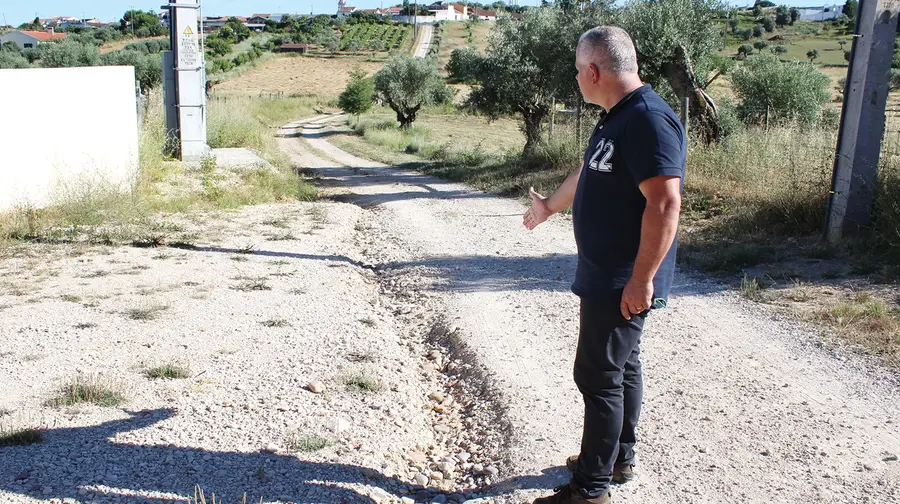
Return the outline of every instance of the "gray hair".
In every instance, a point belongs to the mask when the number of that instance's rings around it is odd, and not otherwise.
[[[599,26],[586,32],[580,37],[578,45],[578,54],[585,60],[596,65],[600,71],[618,75],[633,73],[637,73],[638,69],[636,52],[634,44],[629,34],[623,29],[613,26]]]

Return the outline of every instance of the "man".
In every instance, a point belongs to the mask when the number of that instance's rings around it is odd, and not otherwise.
[[[674,275],[676,239],[687,146],[685,131],[673,111],[639,76],[635,48],[629,35],[621,28],[602,26],[582,34],[576,53],[577,80],[585,101],[602,106],[608,113],[595,127],[581,166],[548,198],[531,190],[532,206],[524,215],[524,225],[531,230],[557,212],[572,206],[578,261],[573,292],[581,298],[579,335],[573,375],[585,402],[584,427],[580,454],[567,462],[574,478],[549,497],[537,499],[534,504],[610,503],[609,486],[612,481],[623,483],[633,478],[635,431],[642,402],[642,380],[639,347],[644,321],[651,309],[664,307]]]

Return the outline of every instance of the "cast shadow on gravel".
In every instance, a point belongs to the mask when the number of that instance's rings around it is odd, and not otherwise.
[[[129,418],[87,427],[47,429],[41,444],[0,448],[0,490],[41,499],[70,499],[131,504],[183,502],[194,495],[195,485],[199,484],[209,498],[213,492],[226,503],[239,503],[245,491],[248,503],[259,502],[260,496],[269,501],[279,499],[292,502],[364,503],[374,504],[374,499],[339,484],[358,484],[384,487],[389,478],[377,475],[375,479],[365,477],[373,471],[352,465],[303,461],[295,457],[265,452],[242,453],[209,451],[203,449],[162,445],[132,445],[111,441],[116,434],[146,428],[174,417],[176,412],[170,408],[131,413]],[[95,490],[100,485],[110,492],[90,499],[78,493],[80,489]],[[166,494],[150,496],[145,493]]]
[[[301,253],[259,250],[253,250],[250,255],[277,258],[342,262],[357,267],[374,271],[404,270],[417,267],[419,274],[433,277],[435,281],[431,286],[432,290],[443,292],[484,292],[538,290],[562,292],[570,291],[575,269],[576,258],[575,254],[550,254],[539,256],[515,257],[496,255],[477,255],[437,257],[417,261],[395,262],[378,265],[369,264],[340,255],[320,255]],[[184,244],[175,244],[170,246],[190,251],[219,253],[234,255],[248,252],[239,249],[209,246],[199,246]]]
[[[574,278],[576,259],[575,254],[549,254],[537,256],[513,256],[495,254],[437,257],[416,261],[387,263],[381,267],[385,269],[425,268],[424,275],[434,275],[438,281],[432,288],[437,291],[458,292],[487,292],[537,290],[563,292],[569,292]]]
[[[45,430],[42,443],[0,448],[0,491],[41,499],[69,499],[127,504],[159,504],[185,501],[194,495],[196,485],[200,486],[209,498],[213,492],[224,504],[238,503],[246,492],[248,503],[277,500],[296,503],[375,504],[375,500],[341,484],[367,485],[376,488],[405,483],[366,468],[346,464],[303,461],[295,457],[265,452],[223,452],[167,445],[134,445],[112,441],[117,434],[147,428],[175,417],[177,412],[171,408],[126,413],[130,417],[93,426]],[[535,489],[550,488],[566,476],[565,469],[558,467],[545,470],[543,474],[509,478],[478,490],[482,497],[500,496],[518,489]],[[84,492],[94,492],[93,498]]]

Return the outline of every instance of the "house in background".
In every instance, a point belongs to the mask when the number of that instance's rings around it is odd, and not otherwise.
[[[842,15],[843,7],[838,5],[832,5],[830,6],[802,7],[797,8],[800,14],[800,20],[815,21],[821,22],[836,19]]]
[[[82,22],[77,18],[69,16],[59,16],[55,17],[43,19],[39,19],[40,24],[46,29],[49,28],[64,28],[70,25],[76,24]]]
[[[11,42],[15,43],[22,49],[36,48],[41,43],[66,39],[66,33],[54,33],[52,28],[48,31],[30,31],[20,30],[7,33],[0,35],[0,45],[7,42]]]
[[[356,7],[347,6],[346,0],[338,0],[338,5],[337,16],[345,17],[350,16],[353,12],[357,10]]]
[[[478,8],[473,8],[470,13],[475,16],[479,19],[483,21],[497,21],[497,13],[494,11],[486,10]]]
[[[429,11],[435,15],[435,20],[439,22],[444,21],[464,21],[468,20],[469,11],[473,10],[465,5],[449,3],[451,4],[435,4],[429,7]]]

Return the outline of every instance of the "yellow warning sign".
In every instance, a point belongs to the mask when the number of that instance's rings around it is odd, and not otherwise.
[[[193,32],[190,26],[187,26],[184,31],[184,34],[187,35],[192,35],[193,33]]]

